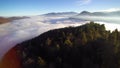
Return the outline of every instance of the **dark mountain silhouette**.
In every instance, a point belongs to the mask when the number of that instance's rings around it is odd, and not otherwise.
[[[22,60],[21,62],[22,66],[22,68],[118,68],[120,67],[119,63],[120,59],[120,37],[120,32],[118,32],[117,28],[116,30],[112,32],[105,30],[105,27],[103,23],[102,25],[92,22],[89,23],[81,26],[75,27],[68,27],[59,29],[51,30],[42,34],[41,35],[37,37],[19,44],[16,46],[19,46],[17,51],[20,56]]]

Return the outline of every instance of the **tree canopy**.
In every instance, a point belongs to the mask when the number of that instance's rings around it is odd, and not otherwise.
[[[120,68],[120,32],[116,29],[115,31],[111,32],[106,30],[104,24],[99,24],[92,22],[91,22],[84,25],[76,27],[69,27],[58,29],[48,31],[39,36],[35,38],[24,42],[20,44],[20,50],[18,50],[20,53],[22,61],[23,59],[22,64],[23,68]]]

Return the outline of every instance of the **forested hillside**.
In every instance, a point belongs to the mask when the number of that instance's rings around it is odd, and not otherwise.
[[[76,27],[69,27],[58,29],[52,30],[45,33],[44,33],[38,37],[35,38],[24,42],[20,44],[18,44],[19,48],[18,53],[20,56],[22,60],[22,67],[25,68],[120,68],[120,32],[116,29],[115,31],[111,32],[106,30],[104,24],[99,24],[92,22],[91,22],[84,25]]]

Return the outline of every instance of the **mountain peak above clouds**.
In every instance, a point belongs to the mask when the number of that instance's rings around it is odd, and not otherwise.
[[[79,13],[73,12],[50,12],[52,13],[42,14],[45,16],[70,16],[77,15]]]
[[[92,12],[94,13],[86,11],[82,11],[79,15],[88,16],[96,16],[107,15],[105,13],[101,12]]]
[[[105,12],[104,11],[94,12],[83,11],[79,14],[77,15],[80,16],[78,15],[83,16],[120,16],[120,10],[117,11]]]

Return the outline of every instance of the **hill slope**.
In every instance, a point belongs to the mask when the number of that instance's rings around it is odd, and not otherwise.
[[[119,51],[120,43],[120,32],[117,31],[117,28],[114,32],[106,31],[104,26],[102,23],[102,25],[91,22],[91,23],[86,24],[81,26],[75,27],[67,27],[65,28],[52,30],[45,33],[35,38],[24,42],[17,45],[22,45],[19,47],[21,48],[17,50],[21,56],[22,62],[22,67],[25,68],[79,68],[77,67],[82,68],[118,68],[120,67],[119,63],[120,59],[120,49]]]

